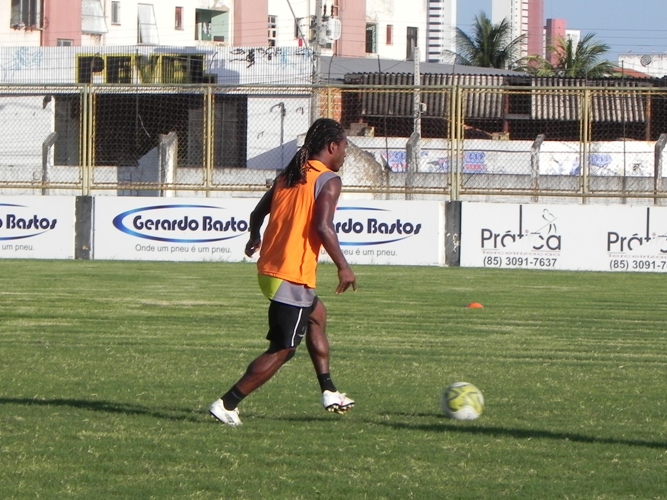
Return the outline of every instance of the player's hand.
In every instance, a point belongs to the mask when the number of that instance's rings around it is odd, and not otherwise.
[[[346,268],[339,269],[338,272],[339,283],[336,289],[336,294],[344,293],[346,291],[352,286],[353,291],[357,291],[356,278],[353,272],[349,267],[344,267]]]
[[[261,238],[250,238],[246,245],[245,250],[245,255],[249,257],[252,257],[256,251],[257,252],[260,249],[261,245]]]

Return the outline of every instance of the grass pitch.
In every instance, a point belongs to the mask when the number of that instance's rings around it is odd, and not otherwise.
[[[267,302],[259,293],[252,264],[158,263],[0,260],[0,498],[372,498],[569,498],[667,498],[667,333],[667,292],[664,275],[398,267],[357,267],[359,292],[335,296],[335,268],[321,265],[318,291],[328,308],[334,382],[358,402],[348,415],[330,415],[321,409],[318,386],[305,347],[269,383],[241,403],[242,428],[220,426],[207,413],[207,406],[237,380],[251,360],[265,348]],[[485,413],[475,422],[453,422],[440,415],[439,398],[446,384],[466,380],[480,388],[486,399]],[[472,301],[483,303],[485,309],[465,309]]]

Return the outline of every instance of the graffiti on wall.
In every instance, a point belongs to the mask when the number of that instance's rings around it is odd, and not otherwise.
[[[28,68],[35,68],[41,65],[43,56],[43,52],[39,49],[28,47],[20,47],[13,50],[13,54],[8,57],[5,62],[0,63],[0,82],[11,82],[16,72],[19,72]]]
[[[312,82],[313,54],[312,49],[301,47],[266,47],[252,48],[230,47],[166,47],[138,46],[129,51],[127,47],[95,47],[77,46],[73,47],[0,47],[0,83],[47,84],[110,83],[148,84],[157,83],[174,83],[180,80],[172,78],[165,82],[154,77],[145,79],[145,73],[149,69],[143,61],[169,60],[174,64],[161,64],[163,72],[152,71],[157,75],[175,73],[169,69],[179,60],[185,71],[203,72],[207,82],[238,84],[299,84]],[[101,62],[96,66],[90,66],[89,77],[82,80],[81,60]]]

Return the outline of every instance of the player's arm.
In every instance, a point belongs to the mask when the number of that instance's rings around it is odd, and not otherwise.
[[[315,204],[315,227],[326,251],[338,269],[338,273],[339,283],[336,289],[336,293],[340,293],[344,292],[351,286],[356,292],[356,278],[347,261],[340,247],[340,244],[336,233],[333,221],[336,207],[341,190],[342,183],[340,178],[336,176],[332,178],[325,183],[317,197]]]
[[[272,198],[275,184],[274,184],[262,197],[250,215],[249,222],[249,239],[246,245],[245,253],[249,258],[261,247],[261,241],[260,230],[265,218],[270,212]]]

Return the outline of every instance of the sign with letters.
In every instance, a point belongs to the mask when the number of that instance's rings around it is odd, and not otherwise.
[[[612,271],[667,272],[667,207],[588,205],[584,206],[562,205],[464,203],[462,207],[461,236],[461,267],[478,267]]]
[[[339,241],[349,263],[358,264],[413,265],[444,265],[444,206],[442,202],[426,201],[364,201],[342,200],[337,207],[334,219],[334,223]],[[330,261],[323,248],[320,257],[320,261]]]
[[[94,243],[93,259],[195,261],[247,261],[244,251],[248,238],[249,216],[259,200],[223,198],[192,199],[178,198],[126,198],[96,197],[95,202]],[[334,223],[341,247],[350,264],[439,265],[444,264],[444,208],[442,203],[425,201],[357,201],[341,200],[335,214]],[[322,249],[319,261],[331,261]]]
[[[94,251],[93,258],[111,260],[218,261],[244,261],[244,249],[248,239],[249,214],[259,200],[253,199],[209,198],[189,199],[182,198],[96,197],[95,201],[94,234]]]
[[[75,198],[70,196],[21,196],[11,197],[0,196],[0,258],[51,259],[74,259]]]

